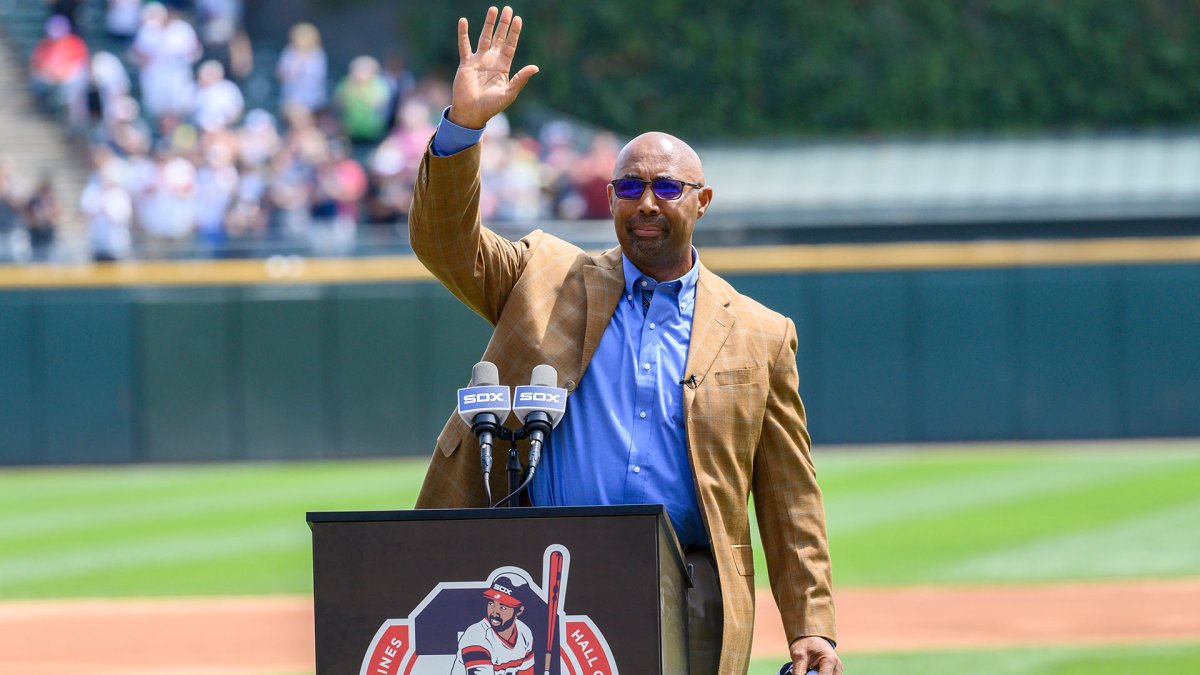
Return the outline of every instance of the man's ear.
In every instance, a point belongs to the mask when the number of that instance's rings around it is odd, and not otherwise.
[[[706,186],[698,190],[698,198],[697,219],[703,216],[711,202],[713,195],[713,190],[710,186]]]
[[[514,617],[520,617],[523,613],[525,609],[524,605],[517,607],[515,612]]]
[[[606,187],[610,210],[610,214],[615,215],[615,209],[616,203],[615,190],[612,184],[610,182]]]

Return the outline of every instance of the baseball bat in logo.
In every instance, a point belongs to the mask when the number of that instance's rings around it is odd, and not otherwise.
[[[523,569],[511,566],[495,568],[485,581],[439,583],[406,618],[387,619],[380,628],[365,653],[359,675],[514,675],[536,671],[537,655],[544,657],[542,675],[619,675],[616,662],[602,632],[587,615],[567,615],[564,610],[571,555],[564,545],[552,544],[544,550],[541,586]]]
[[[554,550],[549,553],[549,570],[547,582],[549,587],[547,640],[545,654],[545,675],[549,675],[551,666],[552,656],[556,644],[558,617],[558,609],[562,591],[563,555],[561,551]]]

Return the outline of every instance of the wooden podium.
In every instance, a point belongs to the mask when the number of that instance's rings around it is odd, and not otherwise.
[[[687,672],[687,589],[690,583],[682,554],[662,505],[626,505],[622,506],[308,513],[313,539],[316,663],[318,675],[445,675],[462,672],[462,653],[478,659],[480,652],[469,645],[482,635],[494,645],[488,652],[498,663],[525,658],[531,650],[538,675],[592,675],[612,673],[677,675]],[[518,632],[505,631],[499,615],[489,618],[487,592],[497,592],[519,603]],[[516,643],[494,642],[509,633]]]

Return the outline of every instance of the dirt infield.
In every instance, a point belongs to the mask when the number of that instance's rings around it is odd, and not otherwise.
[[[264,675],[313,671],[312,604],[307,597],[123,600],[19,601],[0,603],[0,673],[32,675],[83,671],[91,675]],[[1040,586],[872,589],[843,589],[838,592],[841,651],[923,650],[1018,645],[1144,644],[1149,642],[1200,641],[1200,579]],[[770,595],[760,592],[754,647],[755,657],[782,657],[786,652],[785,638]]]

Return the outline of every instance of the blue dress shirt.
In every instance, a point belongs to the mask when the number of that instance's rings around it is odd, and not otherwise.
[[[682,388],[694,309],[697,275],[696,254],[693,248],[693,268],[680,279],[660,283],[642,274],[623,254],[625,291],[576,390],[569,396],[567,413],[553,432],[530,491],[533,503],[540,506],[663,503],[682,546],[709,544],[701,514],[688,455],[682,405]],[[642,290],[654,291],[648,310],[643,317]]]
[[[693,268],[680,279],[660,283],[645,275],[622,254],[625,291],[576,390],[569,395],[567,413],[552,433],[531,487],[531,501],[538,506],[637,504],[664,504],[682,546],[708,546],[708,538],[701,515],[688,454],[682,406],[682,389],[695,303],[698,255],[693,247]],[[439,156],[452,155],[480,141],[483,131],[454,125],[445,114],[432,140],[432,153]],[[648,309],[643,316],[642,291],[653,291]]]

